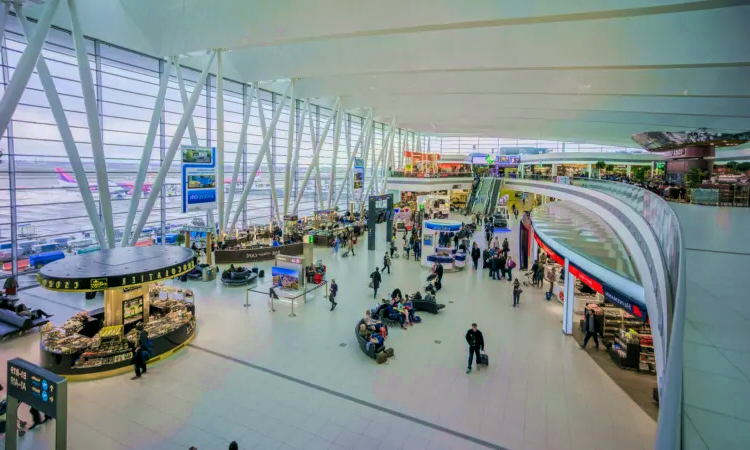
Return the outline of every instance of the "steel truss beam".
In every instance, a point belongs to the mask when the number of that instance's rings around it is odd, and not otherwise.
[[[333,145],[332,162],[329,174],[329,187],[327,203],[328,203],[328,209],[333,208],[332,202],[336,185],[336,166],[339,147],[340,143],[341,127],[342,119],[345,114],[342,108],[339,108],[336,119],[334,130]],[[340,98],[336,100],[340,103]]]
[[[72,170],[77,181],[77,186],[81,195],[88,216],[91,222],[95,235],[100,246],[106,247],[106,240],[103,228],[99,219],[97,206],[90,188],[87,176],[83,165],[57,90],[44,57],[40,55],[36,65],[38,74],[51,110],[61,136],[65,150],[70,161]],[[29,39],[32,34],[31,26],[19,4],[15,10],[25,36]]]
[[[296,79],[291,79],[291,96],[289,108],[289,122],[287,140],[287,151],[286,158],[284,191],[283,210],[283,215],[286,216],[288,212],[289,207],[291,184],[291,173],[293,161],[294,141],[295,134],[294,136],[296,121],[296,104],[295,89]]]
[[[186,108],[173,136],[163,162],[158,173],[138,221],[133,235],[130,241],[130,245],[134,246],[150,214],[155,203],[173,160],[176,152],[181,142],[185,132],[201,93],[201,89],[197,88],[193,90]],[[212,51],[209,59],[203,71],[199,77],[196,87],[204,85],[206,81],[212,63],[217,53]]]
[[[353,152],[350,153],[345,179],[351,184],[351,172],[353,167],[354,161],[362,143],[365,142],[366,147],[369,143],[371,126],[372,122],[372,110],[370,110],[365,122],[365,128],[361,132],[357,142],[355,145]],[[342,184],[337,193],[335,199],[334,204],[337,205],[344,188],[344,184]],[[350,148],[350,137],[347,127],[347,148]],[[366,135],[366,139],[362,140]]]
[[[340,103],[340,98],[337,98],[332,113],[329,117],[324,128],[322,136],[320,136],[313,154],[313,161],[307,169],[292,211],[294,215],[297,212],[299,204],[301,200],[313,169],[318,165],[319,156],[335,113],[341,108]]]
[[[94,163],[97,177],[99,196],[99,201],[102,213],[106,235],[107,248],[115,248],[113,218],[106,162],[104,152],[101,126],[95,91],[84,37],[79,18],[76,0],[67,0],[70,12],[71,28],[74,44],[81,87],[83,96]]]
[[[276,223],[280,223],[281,221],[275,181],[275,166],[273,162],[270,147],[270,140],[268,149],[265,153],[266,164],[269,175],[269,181],[271,193],[273,212],[272,218],[276,216]],[[268,132],[265,119],[264,111],[260,95],[258,95],[259,115],[259,119],[262,133],[265,140],[265,136]],[[274,111],[274,118],[281,115],[280,114],[281,109]],[[272,140],[275,130],[275,125],[270,134]],[[281,104],[282,109],[286,99],[286,95]],[[287,89],[287,94],[292,86],[291,85]]]
[[[45,4],[34,31],[27,43],[26,47],[20,58],[0,101],[0,137],[4,136],[14,112],[25,89],[41,52],[49,28],[54,15],[59,4],[59,0],[49,0]],[[4,17],[7,21],[7,12]],[[3,36],[5,31],[3,27]]]
[[[224,231],[228,233],[229,218],[231,213],[235,191],[236,182],[238,175],[247,138],[247,130],[251,113],[252,104],[257,92],[257,85],[254,84],[251,89],[250,95],[249,99],[245,97],[245,102],[246,102],[237,150],[233,170],[228,199],[228,203],[225,208],[224,215],[225,213],[224,222],[226,229]]]
[[[362,198],[362,202],[364,202],[365,197],[368,196],[373,186],[376,182],[376,173],[381,161],[389,146],[389,142],[393,133],[395,125],[395,116],[391,122],[389,130],[387,135],[383,142],[380,153],[377,159],[374,164],[373,169],[373,176],[371,177],[366,189],[363,192]],[[377,184],[376,186],[376,193],[377,191]]]
[[[142,189],[148,170],[150,162],[157,130],[160,126],[162,113],[166,94],[172,69],[171,59],[168,58],[165,65],[154,106],[152,116],[142,154],[139,169],[134,183],[133,194],[130,203],[122,238],[121,246],[126,246],[130,238],[130,233],[132,226],[142,194]]]
[[[252,170],[250,174],[250,178],[244,187],[240,201],[240,205],[235,213],[228,231],[231,233],[234,229],[240,214],[246,206],[246,202],[257,172],[262,162],[265,155],[269,150],[269,144],[289,93],[290,85],[282,98],[282,100],[275,112],[268,130],[263,132],[264,139],[256,159]],[[260,92],[259,90],[257,97],[259,108],[259,116],[263,110]],[[264,127],[264,119],[261,119],[261,126]],[[273,185],[271,187],[272,191],[276,191]]]

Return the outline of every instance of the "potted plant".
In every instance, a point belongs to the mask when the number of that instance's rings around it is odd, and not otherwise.
[[[605,169],[607,166],[606,162],[602,160],[600,160],[595,164],[595,168],[596,168],[598,173],[598,177],[601,178],[601,171]]]
[[[15,295],[19,286],[17,280],[12,276],[9,277],[5,279],[4,286],[5,294],[8,295]]]
[[[696,167],[693,168],[686,174],[685,179],[687,185],[689,189],[697,188],[701,184],[704,179],[706,175],[706,171]]]
[[[730,161],[726,163],[725,168],[728,174],[736,174],[738,171],[739,167],[739,163],[735,161]]]

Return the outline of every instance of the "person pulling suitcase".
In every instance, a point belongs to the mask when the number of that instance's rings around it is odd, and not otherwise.
[[[476,323],[472,323],[471,328],[467,332],[465,337],[467,342],[469,345],[469,350],[468,367],[466,372],[467,374],[471,373],[474,356],[476,353],[477,367],[477,371],[479,371],[479,364],[483,362],[482,356],[484,353],[484,343],[483,336]]]

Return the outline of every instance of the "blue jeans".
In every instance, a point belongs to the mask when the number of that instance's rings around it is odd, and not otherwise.
[[[508,276],[508,280],[511,281],[512,281],[512,269],[508,268],[507,270],[506,268],[506,272]]]
[[[517,306],[520,301],[520,293],[514,293],[513,296],[513,306]]]

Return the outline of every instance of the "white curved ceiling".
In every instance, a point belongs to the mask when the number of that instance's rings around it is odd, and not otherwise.
[[[183,63],[201,68],[208,48],[226,48],[226,76],[241,81],[271,82],[265,86],[283,93],[289,78],[299,78],[297,97],[319,98],[324,104],[339,95],[349,109],[373,107],[380,121],[396,115],[398,126],[429,133],[573,141],[632,147],[631,134],[646,131],[680,131],[704,127],[732,133],[750,129],[750,12],[749,0],[410,0],[279,0],[269,1],[215,0],[77,0],[85,34],[111,43],[157,56],[189,55]],[[54,24],[69,29],[68,8],[62,3]]]

